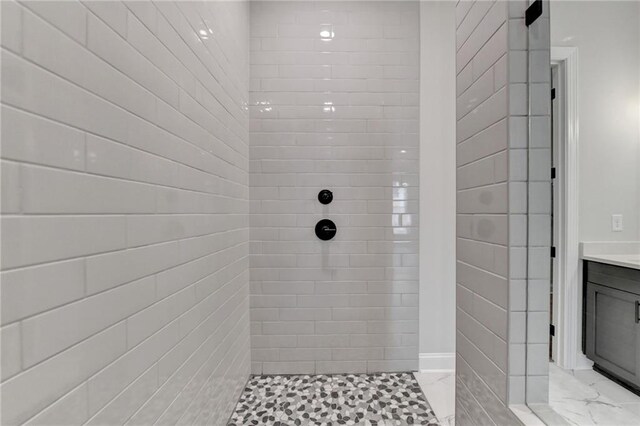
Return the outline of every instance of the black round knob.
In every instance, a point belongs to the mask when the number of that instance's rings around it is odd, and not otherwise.
[[[318,193],[318,199],[321,204],[330,204],[333,199],[333,195],[331,191],[326,189],[323,190]]]
[[[316,236],[320,239],[325,241],[330,240],[334,237],[337,231],[337,228],[334,222],[328,219],[322,219],[316,224],[315,229]]]

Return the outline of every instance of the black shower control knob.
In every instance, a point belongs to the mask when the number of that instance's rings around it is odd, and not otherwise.
[[[316,225],[315,230],[316,236],[320,239],[325,241],[330,240],[336,235],[337,228],[334,222],[328,219],[321,219]]]
[[[318,197],[319,202],[322,204],[330,204],[333,199],[333,195],[331,191],[326,189],[323,189],[323,190],[319,192]]]

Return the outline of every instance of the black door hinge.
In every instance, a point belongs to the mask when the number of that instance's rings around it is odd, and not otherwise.
[[[556,97],[556,90],[557,89],[553,88],[551,90],[551,98],[553,101]]]
[[[551,336],[555,336],[555,326],[552,324],[550,324],[550,334]]]
[[[556,169],[557,168],[553,167],[551,169],[551,179],[555,179],[556,177]]]
[[[555,258],[556,256],[556,247],[552,246],[551,245],[550,250],[551,258]]]
[[[527,9],[525,15],[525,23],[527,27],[537,20],[537,18],[541,16],[543,11],[543,4],[542,0],[535,0]]]

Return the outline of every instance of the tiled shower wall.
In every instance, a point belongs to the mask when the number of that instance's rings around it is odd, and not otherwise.
[[[549,97],[548,4],[544,16],[527,29],[523,21],[528,1],[495,2],[462,1],[457,4],[457,184],[458,188],[457,259],[457,308],[456,423],[463,425],[486,424],[520,424],[507,406],[527,402],[542,402],[546,401],[548,360],[549,246],[550,157],[549,152]]]
[[[462,425],[485,424],[518,424],[509,418],[507,409],[509,260],[508,119],[509,114],[507,2],[460,1],[456,9],[457,30],[456,37],[457,57],[456,61],[457,83],[457,256],[456,423]]]
[[[225,423],[249,372],[248,169],[248,3],[239,2],[2,2],[2,339],[2,424],[123,424]]]
[[[463,425],[484,424],[519,424],[508,408],[509,394],[510,290],[514,256],[511,256],[511,205],[518,199],[511,194],[510,157],[511,117],[515,103],[511,98],[517,93],[510,84],[509,78],[513,74],[512,57],[509,53],[511,31],[509,23],[509,15],[515,7],[510,2],[460,1],[456,7],[457,87],[457,263],[457,303],[456,422]],[[521,213],[526,214],[526,205]],[[521,165],[526,170],[526,162]]]
[[[419,6],[417,2],[256,2],[251,4],[251,136],[250,159],[251,205],[251,273],[252,369],[254,373],[315,373],[409,370],[417,369],[418,285],[418,180]],[[325,217],[337,224],[337,235],[332,241],[321,242],[314,234],[315,223]],[[317,201],[318,192],[325,188],[333,191],[334,201],[325,207]]]

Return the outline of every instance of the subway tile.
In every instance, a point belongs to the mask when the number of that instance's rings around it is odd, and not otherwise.
[[[414,346],[405,346],[400,348],[385,348],[384,357],[389,360],[415,360],[416,356],[418,353],[418,348]]]
[[[279,349],[280,361],[323,361],[332,359],[332,352],[337,349],[323,348],[319,348],[295,348]]]
[[[506,41],[506,28],[502,28],[506,15],[506,5],[499,3],[495,3],[484,18],[480,21],[464,44],[459,47],[456,57],[456,64],[458,72],[470,61],[477,55],[481,55],[483,51],[502,52],[506,51],[506,45],[495,48],[492,41],[498,37]],[[464,32],[464,25],[462,27]]]
[[[12,376],[22,371],[21,338],[22,340],[20,325],[17,323],[0,328],[1,362],[2,371],[1,372],[3,381]]]
[[[58,262],[35,267],[24,268],[1,273],[2,309],[2,324],[7,324],[81,298],[85,295],[84,281],[85,273],[84,259]]]
[[[175,241],[161,244],[119,251],[86,258],[86,294],[92,294],[112,288],[125,283],[160,271],[166,268],[174,266],[179,262],[177,254],[178,246]]]
[[[123,3],[119,1],[115,2],[107,1],[83,1],[83,3],[86,7],[115,31],[122,36],[126,38],[127,22],[127,10]]]
[[[278,314],[278,319],[286,321],[307,320],[328,320],[332,319],[332,313],[331,309],[325,308],[280,308]]]
[[[96,333],[105,328],[126,318],[130,315],[143,309],[155,300],[155,279],[151,277],[118,288],[65,306],[22,321],[22,332],[23,336],[22,353],[23,365],[27,368]],[[101,309],[106,306],[113,307],[108,309]]]
[[[506,85],[509,81],[509,77],[510,73],[509,64],[510,59],[509,55],[505,54],[497,61],[493,67],[494,81],[494,91],[497,91]]]
[[[264,362],[263,365],[262,374],[314,374],[316,369],[314,361],[287,361],[285,362]]]
[[[153,366],[141,375],[118,395],[114,399],[109,402],[86,423],[89,425],[98,425],[124,423],[144,402],[152,396],[158,387],[157,366]]]
[[[15,214],[20,212],[21,208],[21,193],[20,170],[20,164],[4,161],[0,161],[0,167],[2,175],[1,186],[2,192],[1,196],[2,212],[4,214]]]
[[[536,24],[530,28],[530,47],[532,51],[537,50],[550,50],[550,42],[549,38],[550,28],[550,20],[548,16],[543,16]],[[542,15],[545,15],[544,11]]]
[[[82,46],[74,42],[29,12],[25,11],[24,28],[25,45],[24,52],[25,57],[58,75],[72,81],[79,86],[111,102],[147,119],[153,119],[155,115],[155,98],[148,92],[114,69],[108,64],[101,61]],[[82,68],[74,65],[79,63],[83,64]]]
[[[339,361],[360,360],[368,360],[383,359],[384,355],[384,351],[383,348],[373,348],[363,347],[361,348],[335,348],[331,350],[331,355],[333,360]]]
[[[527,50],[527,30],[524,18],[519,17],[515,18],[509,19],[508,24],[510,37],[509,38],[509,50]]]
[[[133,14],[141,22],[152,32],[155,32],[157,27],[157,8],[151,3],[125,0],[123,3]],[[127,37],[128,39],[131,33],[129,24],[134,20],[130,13],[128,14],[127,25]]]
[[[549,347],[547,343],[542,343],[538,344],[527,344],[527,375],[532,376],[549,375],[549,363],[547,358],[549,353]]]
[[[90,416],[98,413],[96,417],[118,416],[118,412],[112,404],[116,405],[126,403],[126,401],[115,402],[127,394],[127,387],[142,387],[143,394],[148,392],[150,386],[153,390],[157,386],[159,373],[157,361],[171,349],[180,339],[179,323],[174,321],[98,373],[88,380],[88,405]],[[140,382],[137,386],[133,383],[139,378],[144,382],[144,387]],[[147,400],[145,399],[137,403],[138,407]],[[125,393],[118,396],[124,389]],[[132,407],[126,410],[130,412]],[[106,408],[101,412],[102,407]]]
[[[71,214],[76,213],[153,213],[156,209],[156,190],[151,186],[121,180],[33,166],[23,166],[21,172],[23,191],[22,202],[24,213],[46,213],[50,214],[61,213]],[[70,192],[74,193],[73,197],[63,196]]]
[[[506,213],[509,206],[507,206],[511,192],[507,190],[507,184],[502,183],[467,190],[459,191],[457,196],[458,204],[458,211],[461,213],[485,213],[489,214]]]
[[[506,308],[507,300],[507,292],[508,280],[504,277],[458,261],[457,264],[457,279],[459,284],[463,285],[468,289],[489,300],[499,306]]]
[[[550,99],[551,88],[550,83],[531,83],[530,92],[530,107],[531,115],[538,116],[548,116],[551,112],[551,97]]]
[[[373,360],[367,361],[367,373],[386,372],[391,372],[414,371],[418,369],[418,359],[413,359],[411,360]]]
[[[124,353],[126,344],[125,325],[121,322],[104,331],[57,355],[20,374],[5,382],[1,386],[3,393],[3,423],[11,424],[23,422],[57,400],[63,395]]]
[[[193,287],[189,287],[179,292],[166,298],[161,301],[142,310],[127,319],[127,343],[129,348],[136,345],[194,306],[196,302]]]
[[[313,321],[282,321],[278,322],[265,322],[262,324],[263,334],[267,335],[274,334],[280,335],[305,334],[310,334],[314,333],[315,325]]]
[[[1,20],[2,29],[1,30],[1,45],[13,51],[18,52],[22,51],[23,40],[22,17],[23,9],[16,1],[7,1],[0,4],[1,6],[2,13]]]
[[[502,119],[501,121],[474,135],[464,142],[458,145],[457,150],[457,164],[460,166],[477,160],[489,155],[498,153],[508,147],[509,137],[507,131],[507,119]]]
[[[531,124],[531,148],[550,148],[551,144],[551,121],[550,117],[539,116],[535,116],[530,118]]]
[[[118,140],[125,140],[127,132],[127,112],[72,84],[7,52],[2,52],[2,70],[4,75],[2,89],[5,103],[48,118]]]
[[[6,217],[2,219],[3,245],[3,268],[11,268],[64,259],[78,256],[115,250],[124,248],[126,244],[125,235],[124,218],[116,216],[96,216],[68,217],[45,216],[35,217]]]
[[[473,68],[474,80],[483,73],[499,60],[507,50],[507,43],[508,33],[506,24],[500,19],[499,15],[504,13],[504,3],[495,3],[494,9],[497,5],[497,12],[494,16],[493,26],[499,25],[498,29],[478,52],[473,59]]]
[[[85,382],[74,389],[43,410],[34,417],[25,422],[26,425],[42,425],[83,424],[89,417],[88,409],[87,386]]]
[[[333,334],[321,335],[317,334],[315,335],[301,335],[297,336],[297,343],[298,347],[317,348],[322,348],[345,347],[349,346],[349,335],[339,334],[331,335]]]
[[[2,105],[1,110],[3,125],[1,130],[2,134],[2,157],[14,160],[76,170],[84,170],[85,158],[84,134],[77,130],[23,111],[18,110]]]
[[[473,31],[478,25],[492,6],[492,3],[488,2],[469,2],[467,15],[465,17],[459,25],[456,31],[456,48],[459,49],[467,40]]]
[[[87,46],[90,50],[143,87],[150,91],[156,96],[174,106],[178,106],[178,88],[176,82],[164,74],[146,57],[136,52],[134,42],[129,44],[95,17],[90,16],[88,23],[89,42]],[[144,31],[134,26],[140,25],[130,13],[128,24],[129,28],[134,27],[132,38],[137,36],[136,30]],[[146,117],[154,117],[152,112],[147,112]]]
[[[532,50],[529,54],[530,81],[533,83],[546,83],[550,81],[551,75],[549,68],[550,60],[550,50]]]
[[[469,138],[507,116],[507,89],[503,88],[477,107],[472,113],[468,114],[457,123],[457,141],[461,142]]]
[[[354,374],[367,372],[367,362],[358,360],[359,361],[341,361],[334,360],[330,361],[318,361],[316,364],[316,374],[334,374],[338,373],[347,372]]]
[[[493,69],[490,69],[480,77],[462,94],[456,99],[456,109],[457,119],[459,120],[474,109],[480,104],[490,97],[494,92],[494,76]]]
[[[36,14],[81,44],[85,46],[87,38],[86,26],[87,24],[87,9],[80,3],[75,1],[65,2],[35,1],[24,3],[24,6],[28,8]]]
[[[177,185],[179,166],[173,162],[132,149],[120,144],[114,143],[102,138],[87,134],[86,147],[86,153],[87,157],[86,170],[91,173],[148,183],[172,186]]]
[[[518,83],[520,84],[509,84],[509,111],[510,115],[515,116],[525,116],[528,114],[528,110],[529,106],[527,102],[528,100],[528,86],[525,84]]]

